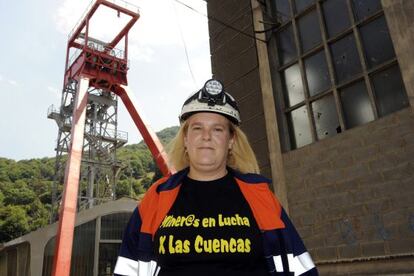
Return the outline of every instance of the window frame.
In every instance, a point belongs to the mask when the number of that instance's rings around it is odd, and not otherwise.
[[[328,29],[324,18],[323,5],[326,0],[317,0],[299,13],[295,13],[294,0],[288,0],[290,7],[290,14],[284,16],[285,20],[277,25],[273,32],[267,33],[269,61],[272,75],[272,82],[274,89],[276,111],[282,148],[286,152],[309,144],[303,145],[298,147],[294,147],[295,142],[291,136],[291,130],[289,126],[288,119],[289,113],[301,107],[306,106],[308,117],[308,123],[310,127],[312,139],[311,144],[318,141],[316,130],[316,125],[313,114],[312,103],[328,95],[333,95],[339,123],[340,133],[351,128],[346,126],[344,112],[342,108],[341,97],[340,91],[356,82],[363,81],[366,88],[375,120],[381,117],[379,114],[373,85],[371,80],[371,76],[390,67],[398,64],[397,58],[394,51],[394,56],[390,59],[386,61],[369,68],[360,32],[360,28],[381,17],[386,17],[382,8],[374,12],[361,20],[357,20],[356,14],[354,13],[351,0],[346,0],[347,14],[350,22],[349,26],[331,37],[328,36]],[[361,72],[356,74],[339,84],[336,78],[334,63],[331,50],[331,44],[349,35],[353,36],[357,53],[361,66]],[[316,54],[322,50],[325,54],[325,59],[331,84],[328,89],[310,97],[306,74],[305,61],[307,58]],[[316,11],[322,40],[320,44],[305,52],[302,51],[299,31],[298,20],[308,13]],[[281,76],[285,70],[296,64],[299,66],[303,88],[304,100],[292,106],[288,106],[285,100],[286,95],[284,90]],[[279,58],[277,38],[278,32],[290,26],[292,29],[297,56],[287,63],[283,64],[279,63]],[[274,10],[263,13],[266,21],[273,21],[277,20],[277,15]],[[267,7],[277,8],[275,4],[271,5],[270,1],[276,0],[266,0]]]

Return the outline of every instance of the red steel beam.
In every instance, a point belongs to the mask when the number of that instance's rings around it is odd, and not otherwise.
[[[138,19],[138,17],[131,19],[127,24],[120,32],[107,46],[107,48],[111,49],[115,47],[120,41],[129,31],[130,29],[135,23]]]
[[[99,5],[102,4],[121,12],[131,16],[131,19],[115,38],[108,44],[109,48],[115,47],[124,36],[125,38],[125,52],[124,59],[127,59],[127,44],[128,40],[127,36],[129,30],[139,18],[139,13],[128,10],[118,6],[110,1],[102,0],[97,0],[92,6],[80,23],[73,31],[70,36],[68,42],[64,82],[66,87],[69,78],[73,78],[79,81],[75,98],[75,104],[73,112],[73,118],[71,134],[71,144],[65,171],[65,177],[64,190],[60,212],[58,231],[56,237],[56,241],[52,275],[55,276],[69,276],[70,274],[73,240],[76,215],[82,152],[83,148],[84,132],[87,101],[88,96],[87,91],[90,86],[99,79],[99,72],[89,72],[85,68],[85,51],[88,39],[89,21],[96,11]],[[128,87],[119,83],[119,79],[113,79],[110,84],[121,98],[149,148],[155,160],[163,175],[168,175],[175,172],[175,168],[169,167],[167,155],[157,136],[142,119],[137,110],[137,106]],[[69,60],[69,48],[74,47],[84,51],[78,61],[78,63],[69,69],[67,68]],[[86,25],[85,40],[85,45],[80,44],[74,41],[80,36],[80,33]]]
[[[101,1],[99,0],[97,1],[96,1],[87,13],[80,23],[76,28],[77,29],[73,29],[73,32],[69,38],[68,43],[68,45],[72,45],[72,44],[80,34],[83,28],[86,26],[87,22],[93,15],[96,11],[99,6]]]
[[[138,20],[139,16],[138,11],[138,6],[136,12],[123,7],[117,4],[117,1],[113,1],[100,0],[100,2],[101,4],[113,9],[120,12],[121,13],[123,13],[132,17],[136,17]],[[130,4],[126,2],[124,2],[127,4]]]
[[[58,233],[57,231],[55,250],[52,276],[69,276],[70,272],[72,251],[73,238],[77,206],[78,191],[83,145],[86,110],[88,96],[87,91],[89,84],[89,79],[81,76],[78,84],[75,101],[71,134],[71,146],[68,157],[65,173],[64,189],[62,203],[60,211]]]
[[[156,134],[151,129],[149,125],[144,122],[142,118],[139,114],[137,105],[128,86],[118,85],[115,89],[117,94],[122,100],[134,122],[143,137],[144,140],[151,152],[155,160],[157,165],[161,171],[164,176],[169,175],[175,172],[175,169],[169,165],[168,158],[167,154],[164,149]]]

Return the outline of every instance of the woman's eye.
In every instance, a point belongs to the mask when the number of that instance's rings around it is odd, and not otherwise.
[[[218,132],[222,132],[224,130],[221,128],[215,128],[214,130]]]

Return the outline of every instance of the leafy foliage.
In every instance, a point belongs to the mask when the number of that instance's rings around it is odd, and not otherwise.
[[[48,224],[49,220],[51,204],[52,188],[55,171],[55,158],[46,158],[25,160],[17,161],[0,157],[0,243],[10,240],[37,229]],[[157,169],[152,156],[145,143],[142,141],[137,144],[127,145],[117,150],[117,157],[124,166],[118,176],[116,187],[116,191],[117,199],[125,196],[139,199],[154,181],[154,178],[160,176],[159,170]],[[168,143],[175,135],[179,127],[169,127],[156,134],[164,145]],[[80,183],[81,186],[86,183]]]

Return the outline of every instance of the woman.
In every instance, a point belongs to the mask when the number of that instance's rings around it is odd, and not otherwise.
[[[170,160],[178,172],[171,176],[163,178],[152,185],[133,214],[125,231],[123,241],[115,270],[115,275],[267,275],[317,275],[317,271],[299,236],[278,201],[268,188],[270,181],[259,174],[257,161],[244,133],[240,129],[240,114],[234,98],[224,91],[221,83],[216,80],[208,80],[202,89],[185,101],[180,116],[181,126],[172,144],[169,156]]]

